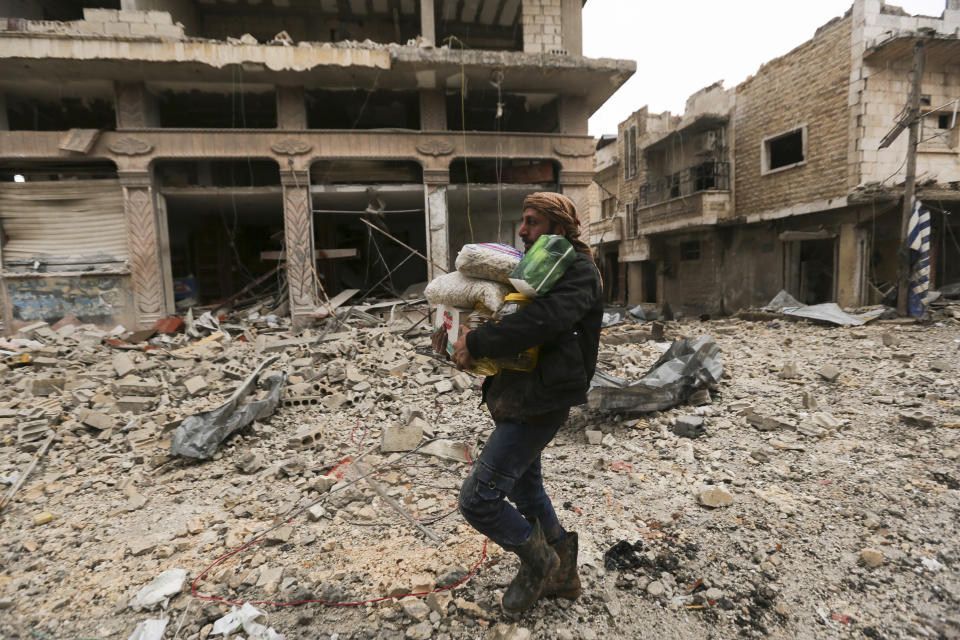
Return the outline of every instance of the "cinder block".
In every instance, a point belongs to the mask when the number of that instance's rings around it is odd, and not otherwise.
[[[146,21],[146,12],[142,11],[124,10],[120,10],[117,15],[119,21],[131,23],[141,23]]]
[[[84,20],[96,22],[118,22],[118,10],[93,8],[84,8],[83,11]]]
[[[186,37],[183,27],[179,25],[155,25],[156,33],[158,36],[163,38],[180,40]]]
[[[70,22],[71,30],[82,35],[101,35],[105,34],[105,23],[99,22],[81,21]]]
[[[130,23],[110,22],[105,22],[105,31],[107,35],[122,36],[130,36]]]
[[[151,10],[143,13],[147,14],[145,17],[147,22],[157,25],[172,25],[173,23],[171,14],[168,12]]]
[[[131,35],[143,35],[156,36],[156,25],[145,23],[130,23],[129,26]]]

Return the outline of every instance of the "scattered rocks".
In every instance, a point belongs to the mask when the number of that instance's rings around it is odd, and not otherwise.
[[[859,562],[869,568],[876,568],[882,565],[884,560],[882,552],[871,548],[863,548],[859,554]]]
[[[832,382],[836,381],[840,374],[840,369],[834,365],[828,364],[820,368],[817,372],[822,378],[829,382]]]

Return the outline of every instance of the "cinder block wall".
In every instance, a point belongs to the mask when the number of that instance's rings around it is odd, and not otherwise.
[[[522,9],[522,23],[524,46],[524,53],[545,53],[560,52],[564,50],[562,32],[562,0],[523,0]]]
[[[661,260],[661,267],[665,264],[670,264],[671,275],[664,275],[661,280],[663,284],[660,295],[661,302],[668,302],[673,310],[689,315],[705,313],[716,314],[720,312],[719,278],[722,256],[718,245],[717,234],[713,230],[698,233],[680,234],[665,237],[657,242],[656,257]],[[680,244],[689,241],[700,241],[700,257],[696,260],[680,260]]]
[[[737,215],[774,211],[788,205],[815,201],[846,195],[846,183],[848,120],[848,88],[851,64],[850,48],[852,20],[847,16],[821,28],[814,38],[785,55],[766,64],[753,76],[738,86],[734,115],[736,142],[734,152],[736,168],[735,186]],[[806,161],[804,165],[761,176],[761,147],[765,138],[789,130],[806,123],[808,137]]]

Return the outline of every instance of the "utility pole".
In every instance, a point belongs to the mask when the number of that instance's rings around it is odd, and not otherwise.
[[[908,119],[909,125],[905,177],[900,240],[897,311],[899,316],[906,316],[908,312],[908,305],[910,281],[910,253],[907,244],[908,231],[915,191],[916,167],[916,159],[920,113],[921,84],[925,60],[924,39],[919,39],[914,46],[914,60]]]

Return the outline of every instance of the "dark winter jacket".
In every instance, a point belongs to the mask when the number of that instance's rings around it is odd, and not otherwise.
[[[495,420],[518,420],[564,409],[586,402],[586,393],[596,365],[603,308],[602,286],[597,268],[587,256],[578,254],[576,259],[548,294],[533,300],[525,307],[495,323],[488,322],[467,334],[466,344],[472,358],[512,356],[534,346],[540,345],[538,364],[530,373],[505,370],[484,380],[482,396]]]

